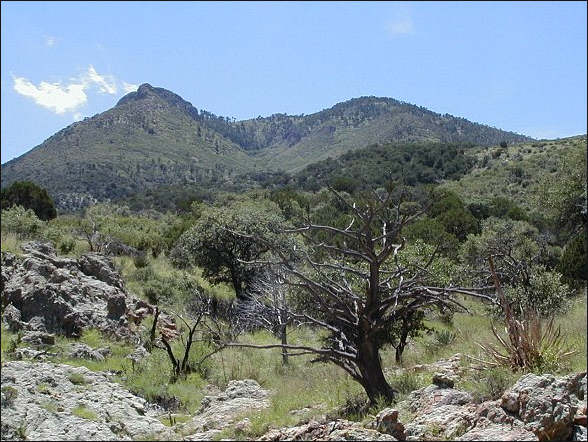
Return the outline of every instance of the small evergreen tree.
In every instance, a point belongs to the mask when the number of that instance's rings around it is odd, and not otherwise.
[[[20,182],[15,182],[8,187],[1,190],[0,203],[1,209],[4,210],[17,205],[21,206],[26,209],[30,209],[34,211],[38,218],[42,220],[47,220],[55,218],[57,214],[54,202],[45,189],[29,181],[24,181]]]

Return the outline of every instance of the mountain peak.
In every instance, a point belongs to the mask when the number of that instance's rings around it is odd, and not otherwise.
[[[145,100],[161,100],[168,105],[179,109],[186,113],[194,119],[198,119],[198,110],[189,102],[185,100],[180,96],[164,88],[154,87],[148,83],[142,83],[136,91],[128,93],[119,100],[116,106],[120,106],[128,103],[137,102]]]

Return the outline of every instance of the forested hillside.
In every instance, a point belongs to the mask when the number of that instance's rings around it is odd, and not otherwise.
[[[240,176],[247,173],[254,176],[266,173],[293,172],[320,160],[324,161],[369,145],[396,142],[439,142],[449,144],[495,145],[501,142],[513,143],[529,140],[525,136],[503,131],[447,115],[440,115],[423,108],[386,98],[366,97],[351,100],[310,115],[290,116],[283,114],[243,121],[236,121],[198,109],[172,92],[145,84],[123,97],[114,108],[63,129],[29,152],[2,165],[2,188],[16,181],[28,180],[47,189],[61,210],[74,210],[95,201],[114,200],[166,186],[177,186],[236,189],[247,187]],[[424,173],[436,178],[436,173],[427,169]]]

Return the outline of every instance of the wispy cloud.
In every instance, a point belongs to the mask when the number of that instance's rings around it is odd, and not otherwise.
[[[139,86],[138,84],[131,84],[124,81],[123,82],[123,90],[127,93],[133,92],[137,90]]]
[[[67,82],[50,82],[42,81],[37,85],[24,77],[13,77],[14,82],[13,87],[16,92],[26,97],[33,99],[35,103],[57,114],[63,114],[67,112],[74,112],[73,117],[75,121],[81,119],[81,115],[78,111],[88,100],[87,92],[93,88],[96,88],[98,93],[116,95],[119,90],[117,83],[122,85],[122,89],[127,93],[136,89],[139,86],[122,81],[118,81],[113,75],[100,75],[91,64],[86,71],[80,75],[71,79]]]
[[[115,82],[114,77],[110,76],[106,77],[98,74],[92,65],[90,65],[87,73],[87,77],[85,78],[85,82],[96,83],[99,87],[101,93],[106,93],[114,95],[117,91],[116,83]]]
[[[54,36],[46,36],[45,38],[45,42],[46,46],[51,47],[55,45],[57,40],[56,39]]]
[[[415,29],[414,24],[411,16],[406,13],[405,14],[399,15],[389,22],[387,28],[389,35],[393,37],[400,35],[415,34]]]

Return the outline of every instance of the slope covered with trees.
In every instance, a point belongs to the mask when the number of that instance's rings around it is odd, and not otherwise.
[[[448,115],[440,115],[423,108],[388,98],[364,97],[350,100],[314,114],[294,116],[278,114],[265,118],[237,121],[196,108],[172,92],[143,83],[138,90],[123,97],[114,108],[68,126],[25,154],[2,165],[1,184],[5,187],[15,181],[29,180],[47,189],[59,208],[68,210],[75,209],[96,201],[122,198],[162,186],[193,186],[234,188],[241,185],[239,176],[245,174],[292,172],[318,161],[337,157],[347,152],[377,143],[404,142],[436,142],[455,144],[495,145],[501,142],[514,143],[529,140],[524,136],[500,130]]]

